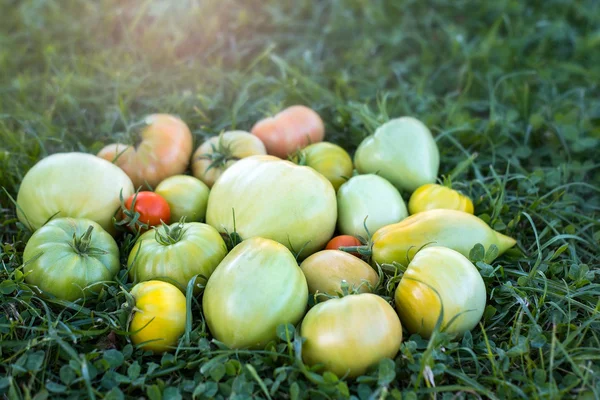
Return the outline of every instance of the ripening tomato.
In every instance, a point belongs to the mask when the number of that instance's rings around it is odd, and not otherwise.
[[[409,264],[395,292],[395,303],[402,322],[410,333],[417,333],[424,337],[429,338],[434,330],[437,320],[443,311],[443,317],[441,328],[450,334],[461,335],[475,327],[482,317],[486,302],[486,289],[482,278],[478,270],[466,257],[454,250],[444,247],[435,246],[421,249]]]
[[[281,158],[285,158],[299,149],[304,147],[311,143],[321,142],[323,140],[325,133],[324,123],[318,114],[313,110],[305,106],[300,105],[296,105],[285,109],[273,117],[266,118],[256,123],[251,130],[252,134],[256,135],[265,145],[268,154],[274,155]]]
[[[192,135],[187,125],[180,119],[172,115],[164,114],[152,114],[143,119],[135,128],[141,130],[139,134],[140,138],[138,143],[131,145],[119,143],[109,145],[100,150],[97,156],[114,163],[126,172],[131,179],[135,187],[138,188],[147,184],[153,188],[161,181],[173,175],[181,174],[187,169],[192,152]]]
[[[164,180],[155,188],[155,193],[163,197],[169,205],[171,217],[171,221],[178,222],[184,217],[186,222],[198,222],[204,220],[209,196],[210,190],[204,183],[195,177],[184,175],[175,175]]]
[[[135,300],[134,314],[129,327],[129,332],[133,333],[131,337],[132,342],[144,349],[159,353],[167,351],[177,344],[179,337],[185,332],[186,312],[186,298],[178,288],[166,282],[160,281],[148,281],[137,284],[132,288],[131,293]]]
[[[169,205],[163,197],[153,192],[143,191],[131,195],[126,201],[124,205],[125,210],[122,211],[122,224],[125,224],[131,231],[136,232],[139,228],[143,232],[151,227],[160,225],[164,222],[167,225],[170,221],[170,210]],[[135,218],[137,212],[140,217]]]
[[[401,323],[394,309],[383,299],[375,294],[363,293],[330,300],[317,304],[306,315],[301,326],[301,336],[307,339],[302,348],[302,357],[304,362],[310,365],[323,364],[326,370],[334,373],[339,377],[346,375],[350,377],[356,377],[365,373],[369,367],[376,365],[384,358],[394,359],[400,348],[402,339],[402,328]]]
[[[292,157],[292,161],[300,165],[305,165],[311,167],[324,176],[331,182],[336,191],[345,182],[352,176],[353,168],[352,160],[348,153],[341,147],[335,144],[327,142],[321,142],[312,144],[299,151]]]
[[[474,213],[474,208],[472,200],[468,197],[457,191],[451,188],[437,184],[425,184],[414,191],[410,198],[408,207],[411,214],[415,214],[421,212],[434,209],[446,209],[462,211],[472,214]]]
[[[353,236],[349,235],[340,235],[331,239],[327,244],[325,248],[327,250],[337,250],[341,247],[349,247],[360,246],[362,245],[361,241],[357,238]],[[358,252],[350,252],[348,253],[357,257],[362,258]]]

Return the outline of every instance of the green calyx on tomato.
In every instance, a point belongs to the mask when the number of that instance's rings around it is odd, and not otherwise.
[[[169,205],[165,199],[157,193],[146,191],[136,191],[125,202],[120,194],[121,204],[121,220],[114,222],[117,227],[124,226],[134,233],[147,231],[151,227],[160,225],[162,223],[169,223],[171,218],[171,214]]]

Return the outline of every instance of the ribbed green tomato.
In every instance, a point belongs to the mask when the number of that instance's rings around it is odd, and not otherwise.
[[[411,192],[423,184],[435,182],[439,167],[439,151],[435,141],[429,129],[420,121],[411,117],[402,117],[391,120],[377,128],[374,134],[364,139],[357,149],[354,158],[356,169],[361,173],[376,173],[388,180],[399,189]]]
[[[399,351],[402,339],[402,326],[394,309],[384,300],[375,294],[363,293],[330,300],[317,304],[306,315],[301,326],[301,336],[306,338],[302,351],[302,357],[304,362],[310,365],[323,364],[326,370],[333,372],[340,377],[346,374],[350,377],[354,377],[364,374],[368,368],[377,364],[384,358],[394,358]]]
[[[119,249],[113,237],[95,222],[87,219],[58,218],[49,222],[34,233],[29,240],[23,254],[25,282],[36,286],[43,291],[64,300],[73,301],[83,297],[92,295],[100,289],[102,282],[113,280],[120,267],[119,254]]]
[[[170,206],[170,220],[174,222],[180,221],[182,217],[186,218],[185,222],[199,222],[204,220],[207,206],[210,189],[201,181],[195,177],[184,175],[178,175],[167,178],[156,187],[155,192],[164,198]]]
[[[321,142],[312,144],[301,150],[291,160],[300,165],[305,165],[311,167],[324,176],[331,182],[336,191],[347,179],[351,177],[353,170],[353,165],[352,160],[348,153],[341,147],[335,144],[327,142]]]
[[[305,313],[308,299],[308,290],[306,280],[294,257],[286,247],[270,239],[252,238],[239,244],[228,254],[215,271],[209,280],[203,296],[203,311],[210,331],[215,338],[231,348],[263,348],[266,343],[276,338],[276,327],[288,323],[297,324]]]
[[[408,216],[406,206],[398,190],[384,178],[371,174],[354,176],[339,188],[337,195],[338,217],[338,230],[343,234],[367,238],[367,233],[364,227],[365,217],[367,227],[372,234],[381,227],[401,221]]]
[[[212,227],[203,223],[193,222],[191,223],[176,223],[149,231],[140,236],[129,254],[128,263],[130,278],[134,283],[151,280],[164,280],[175,285],[181,290],[185,292],[189,280],[195,275],[200,274],[196,282],[204,284],[227,253],[227,247],[221,235]]]
[[[422,249],[415,256],[408,266],[395,292],[395,303],[402,322],[410,333],[418,333],[422,336],[427,338],[431,336],[443,307],[443,318],[441,328],[450,334],[461,335],[475,327],[482,317],[486,302],[486,289],[482,278],[478,270],[466,257],[454,250],[444,247],[435,246]]]
[[[233,233],[235,229],[242,239],[261,237],[274,240],[297,252],[303,249],[299,258],[305,257],[323,248],[334,232],[337,216],[335,192],[331,184],[325,177],[309,167],[296,165],[288,161],[284,161],[273,156],[252,156],[238,161],[224,172],[214,185],[209,196],[206,221],[221,232]]]

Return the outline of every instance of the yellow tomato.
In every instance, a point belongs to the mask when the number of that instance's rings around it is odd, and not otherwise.
[[[164,198],[169,205],[170,211],[170,220],[177,223],[182,217],[186,218],[185,222],[199,222],[204,220],[210,191],[207,185],[200,180],[194,177],[185,175],[178,175],[167,178],[156,187],[155,192]]]
[[[184,332],[186,317],[186,298],[177,287],[169,283],[161,281],[145,281],[134,286],[131,293],[135,300],[135,312],[129,327],[129,332],[135,332],[130,338],[135,345],[141,344],[142,348],[158,353],[165,352],[171,347],[176,345],[179,338]]]
[[[418,252],[408,266],[395,292],[395,303],[402,323],[410,333],[418,333],[424,337],[430,337],[434,329],[443,307],[443,316],[441,328],[450,334],[461,335],[475,327],[482,317],[486,301],[486,289],[482,278],[478,270],[466,257],[455,251],[448,248],[435,246],[426,248]]]
[[[321,142],[312,144],[298,152],[292,159],[293,162],[311,167],[324,176],[331,182],[336,191],[345,181],[351,177],[353,170],[353,165],[352,160],[348,153],[341,147],[335,144],[327,142]]]
[[[410,198],[408,207],[410,214],[413,214],[434,209],[446,209],[462,211],[472,214],[474,213],[473,201],[468,197],[457,191],[448,187],[436,184],[425,184],[414,191]]]

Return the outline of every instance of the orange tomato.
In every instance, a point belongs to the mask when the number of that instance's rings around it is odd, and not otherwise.
[[[315,111],[307,107],[300,105],[296,105],[285,109],[273,117],[266,118],[256,123],[250,132],[261,139],[265,145],[268,154],[274,155],[281,158],[285,158],[299,149],[305,147],[309,144],[323,141],[325,132],[323,121]]]
[[[341,247],[347,247],[360,246],[362,245],[361,241],[357,238],[353,236],[349,235],[340,235],[331,239],[327,244],[325,250],[337,250]],[[361,258],[360,254],[356,252],[352,252],[348,253],[360,258]]]

